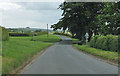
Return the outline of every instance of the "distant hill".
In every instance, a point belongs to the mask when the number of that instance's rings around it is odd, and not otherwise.
[[[28,28],[7,28],[8,32],[35,32],[36,30],[47,31],[47,29],[43,29],[35,28],[30,28],[26,27]],[[48,29],[49,32],[53,32],[53,30]]]

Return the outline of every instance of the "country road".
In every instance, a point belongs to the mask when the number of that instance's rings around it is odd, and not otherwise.
[[[58,36],[61,37],[63,40],[62,41],[57,43],[54,45],[50,47],[42,54],[35,59],[33,63],[26,67],[26,69],[21,73],[24,74],[118,74],[118,67],[115,66],[102,61],[93,57],[83,53],[83,52],[76,50],[78,49],[73,48],[72,43],[71,45],[71,40],[72,39],[61,36]]]

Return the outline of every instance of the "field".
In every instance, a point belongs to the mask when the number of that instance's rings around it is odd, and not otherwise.
[[[36,54],[47,47],[51,45],[53,45],[53,43],[44,42],[36,41],[31,41],[31,38],[33,37],[10,37],[10,40],[8,41],[3,41],[2,44],[2,56],[3,60],[2,63],[3,61],[2,66],[2,73],[4,74],[8,74],[10,73],[14,70],[20,66],[34,55]],[[45,35],[44,35],[37,37],[38,39],[39,37],[43,39],[39,39],[42,41],[49,41],[49,39],[55,42],[55,41],[59,41],[61,39],[57,37],[52,35],[48,36],[51,38],[45,38],[44,39]]]
[[[47,38],[47,34],[43,34],[45,35],[34,36],[34,40],[36,41],[40,41],[51,42],[56,42],[61,40],[61,38],[56,36],[52,34],[49,34]]]
[[[79,45],[75,44],[76,47],[77,45],[78,49],[80,49],[82,51],[92,54],[96,56],[99,56],[109,60],[111,60],[115,62],[118,62],[118,52],[107,51],[99,49],[93,48],[89,46],[83,45]]]

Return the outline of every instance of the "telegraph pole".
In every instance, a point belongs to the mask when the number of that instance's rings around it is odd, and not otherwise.
[[[32,30],[32,40],[34,40],[34,32]]]
[[[47,25],[47,38],[48,36],[48,23]]]

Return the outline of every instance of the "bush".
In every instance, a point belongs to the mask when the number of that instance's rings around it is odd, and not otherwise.
[[[110,42],[109,46],[108,44],[109,50],[113,51],[111,50],[118,51],[118,36],[107,36],[110,37],[109,41],[110,39],[109,43]]]
[[[104,43],[105,41],[105,37],[103,36],[99,37],[98,37],[95,44],[96,47],[94,48],[103,49],[105,45]],[[103,44],[104,44],[104,45],[103,46]],[[105,49],[104,48],[104,50],[105,50]]]
[[[6,41],[9,40],[9,34],[7,30],[8,29],[4,29],[6,28],[0,26],[0,29],[2,33],[1,32],[2,36],[1,39],[2,37],[2,41]]]
[[[97,36],[96,38],[96,36],[92,38],[90,42],[90,46],[96,48],[105,50],[114,51],[118,51],[118,36],[110,35],[106,35],[108,36]]]
[[[90,42],[90,46],[92,47],[96,47],[94,48],[98,47],[96,46],[96,42],[99,36],[100,35],[96,35],[94,38],[93,36]]]

